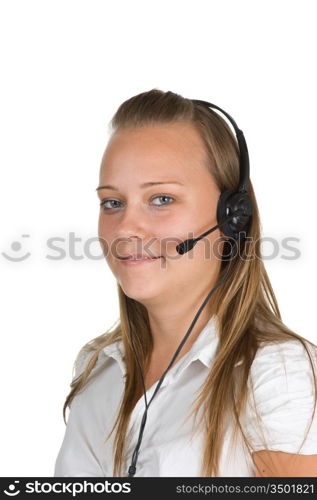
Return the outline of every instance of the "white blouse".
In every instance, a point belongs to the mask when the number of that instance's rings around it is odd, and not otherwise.
[[[193,420],[186,417],[210,369],[217,348],[217,336],[214,315],[202,330],[188,352],[171,367],[148,409],[147,419],[137,461],[135,477],[152,477],[163,476],[189,477],[199,476],[203,445],[202,431],[190,438]],[[264,446],[251,396],[248,400],[246,411],[241,417],[244,431],[255,450],[267,449],[297,454],[310,422],[314,404],[314,387],[309,360],[301,343],[292,340],[287,342],[265,344],[258,349],[251,370],[249,380],[253,385],[255,396],[254,400],[268,447]],[[83,476],[112,477],[113,465],[112,448],[115,430],[109,440],[104,442],[115,420],[124,388],[125,365],[123,361],[123,342],[119,341],[103,349],[93,370],[94,376],[72,401],[63,441],[55,463],[54,477],[74,477]],[[255,469],[252,459],[247,452],[241,434],[234,447],[230,441],[233,425],[228,423],[225,428],[224,442],[220,460],[219,477],[255,477]],[[144,395],[141,396],[132,412],[127,435],[127,450],[124,460],[123,476],[127,476],[133,452],[137,442],[141,422],[145,407]],[[313,422],[300,454],[317,454],[317,406]],[[87,361],[87,352],[77,357],[75,367],[75,376],[81,373]],[[317,374],[317,350],[306,343],[314,359],[314,365]],[[147,399],[149,403],[158,381],[147,390]]]

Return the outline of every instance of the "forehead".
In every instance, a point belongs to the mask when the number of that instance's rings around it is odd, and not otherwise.
[[[124,170],[143,175],[158,169],[158,173],[174,173],[180,177],[196,174],[198,169],[207,163],[207,155],[203,140],[198,131],[190,122],[177,122],[176,123],[148,125],[140,127],[130,127],[118,129],[111,137],[104,152],[101,165],[101,174],[122,174]]]

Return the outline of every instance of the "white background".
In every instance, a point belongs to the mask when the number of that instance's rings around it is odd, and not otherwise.
[[[84,343],[106,331],[116,320],[119,312],[114,279],[102,257],[97,237],[98,203],[96,192],[101,157],[108,139],[108,124],[120,103],[136,94],[155,88],[214,103],[228,112],[244,132],[250,155],[251,176],[261,213],[263,236],[278,239],[294,237],[301,254],[298,260],[281,259],[282,249],[275,259],[265,262],[286,325],[317,344],[315,320],[316,178],[316,30],[313,1],[169,0],[151,1],[9,0],[0,2],[1,98],[0,106],[1,152],[0,214],[1,332],[1,476],[53,476],[54,465],[65,431],[61,408],[69,389],[75,356]],[[53,237],[64,238],[59,244],[67,254],[62,260],[48,259],[57,252],[48,249],[47,240]],[[77,258],[71,257],[68,250],[71,232],[79,239],[75,247]],[[86,256],[84,246],[89,238],[95,239],[89,251],[98,258],[94,260]],[[19,258],[29,252],[30,256],[22,261],[8,260]]]

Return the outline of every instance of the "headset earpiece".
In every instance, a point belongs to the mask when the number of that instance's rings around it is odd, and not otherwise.
[[[234,128],[239,148],[239,185],[236,191],[226,190],[222,192],[217,204],[217,223],[221,224],[220,229],[224,235],[235,240],[240,241],[244,239],[248,233],[252,212],[252,204],[247,192],[249,181],[249,157],[247,145],[242,130],[239,129],[235,121],[228,113],[218,106],[207,101],[192,99],[192,102],[207,107],[207,109],[213,108],[224,114]],[[231,214],[238,210],[243,211],[229,221],[223,223],[223,220]]]
[[[218,224],[231,214],[232,214],[238,210],[244,212],[238,215],[227,222],[221,225],[220,229],[225,236],[239,241],[245,238],[248,232],[252,213],[252,204],[247,192],[243,192],[226,190],[221,193],[217,206],[217,220]]]

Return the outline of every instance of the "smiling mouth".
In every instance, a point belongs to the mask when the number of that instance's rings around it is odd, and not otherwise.
[[[137,258],[132,258],[126,257],[128,258],[122,258],[119,260],[128,261],[137,261],[152,260],[156,260],[162,257],[155,257],[151,258],[147,257]]]
[[[123,261],[131,260],[135,261],[142,260],[153,260],[161,258],[161,256],[154,257],[142,256],[135,256],[130,255],[123,257],[119,257],[120,260],[125,260]]]
[[[129,267],[130,267],[149,264],[155,262],[153,261],[161,260],[161,256],[157,257],[151,257],[153,258],[147,257],[141,257],[135,258],[131,257],[123,258],[119,259],[122,264]]]

